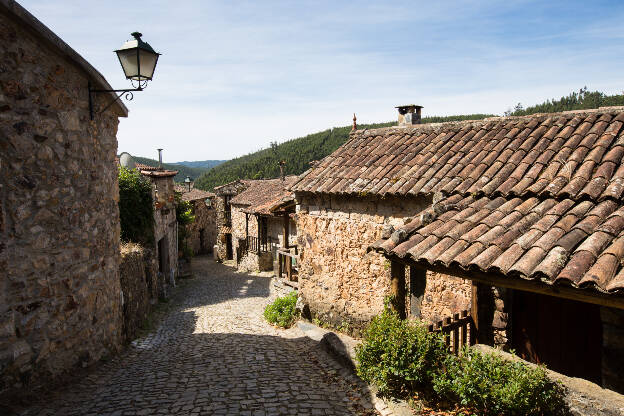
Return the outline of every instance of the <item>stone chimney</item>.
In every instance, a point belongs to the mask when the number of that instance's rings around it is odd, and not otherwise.
[[[161,169],[162,169],[162,150],[164,149],[158,148],[160,149],[156,149],[158,150],[159,158],[159,164],[158,168]]]
[[[421,122],[421,109],[424,107],[417,105],[412,104],[408,105],[398,106],[397,107],[399,113],[398,118],[398,126],[406,126],[420,124]]]

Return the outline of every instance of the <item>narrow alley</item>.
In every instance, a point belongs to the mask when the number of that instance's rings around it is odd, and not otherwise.
[[[175,293],[161,322],[153,332],[131,344],[125,353],[94,370],[80,384],[70,385],[50,398],[25,410],[22,415],[146,415],[165,414],[188,415],[210,414],[221,415],[349,415],[376,414],[365,386],[340,376],[337,365],[296,327],[286,330],[275,329],[263,320],[262,311],[271,298],[270,278],[237,273],[231,269],[206,257],[198,257],[193,260],[194,278],[184,281]]]

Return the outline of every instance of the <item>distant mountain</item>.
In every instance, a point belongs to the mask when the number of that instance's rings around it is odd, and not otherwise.
[[[226,160],[205,160],[203,161],[186,161],[173,163],[171,164],[178,165],[182,165],[194,168],[202,168],[209,169],[219,165],[222,163],[226,162]]]
[[[178,174],[174,178],[174,182],[184,182],[185,178],[189,176],[194,180],[210,169],[204,168],[199,168],[186,166],[181,164],[163,163],[163,168],[171,170],[177,170]],[[144,165],[156,167],[158,166],[158,161],[153,159],[136,156],[132,156],[135,162],[144,164]]]
[[[250,179],[275,178],[280,175],[279,163],[282,159],[286,162],[285,169],[285,175],[297,175],[302,173],[310,167],[309,163],[314,160],[319,160],[330,154],[347,141],[351,130],[351,126],[333,128],[306,136],[282,142],[283,143],[272,142],[269,148],[264,149],[225,162],[211,169],[200,176],[195,183],[195,187],[206,190],[211,190],[215,187],[237,179]],[[481,119],[492,116],[484,114],[465,115],[441,117],[435,116],[422,118],[423,123]],[[375,128],[393,126],[397,122],[389,122],[365,125],[358,125],[358,128]]]

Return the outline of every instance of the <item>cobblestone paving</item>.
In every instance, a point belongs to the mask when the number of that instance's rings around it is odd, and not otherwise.
[[[360,415],[377,414],[365,386],[338,370],[338,366],[298,329],[281,330],[268,325],[262,318],[263,308],[271,301],[270,278],[236,273],[232,269],[204,257],[198,257],[193,260],[195,278],[185,281],[174,296],[160,326],[146,337],[136,341],[118,358],[101,366],[80,382],[67,387],[45,402],[26,410],[23,415],[213,415]]]

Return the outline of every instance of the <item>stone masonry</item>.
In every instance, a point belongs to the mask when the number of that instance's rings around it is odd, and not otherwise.
[[[193,213],[195,217],[195,221],[187,226],[188,234],[187,242],[190,246],[194,254],[203,254],[212,252],[217,239],[216,220],[216,210],[211,206],[207,206],[205,199],[201,199],[191,201],[193,208]]]
[[[384,298],[390,293],[390,265],[381,254],[367,251],[367,247],[381,237],[384,226],[401,226],[424,209],[431,205],[431,201],[422,198],[384,199],[368,196],[344,198],[332,196],[297,194],[298,207],[297,220],[298,244],[302,253],[299,266],[299,280],[300,294],[313,315],[325,322],[338,326],[347,321],[356,334],[374,316],[382,311]],[[444,275],[428,274],[421,312],[423,319],[433,321],[469,307],[470,285],[461,279],[450,278]]]
[[[69,47],[19,5],[11,1],[0,0],[0,271],[0,392],[48,379],[70,371],[75,367],[87,365],[118,349],[121,341],[121,293],[118,273],[119,259],[119,228],[117,171],[114,162],[117,146],[116,135],[119,117],[127,114],[124,105],[116,105],[90,119],[87,87],[88,81],[101,88],[110,88],[101,75]],[[111,99],[106,95],[94,96],[96,111]]]

